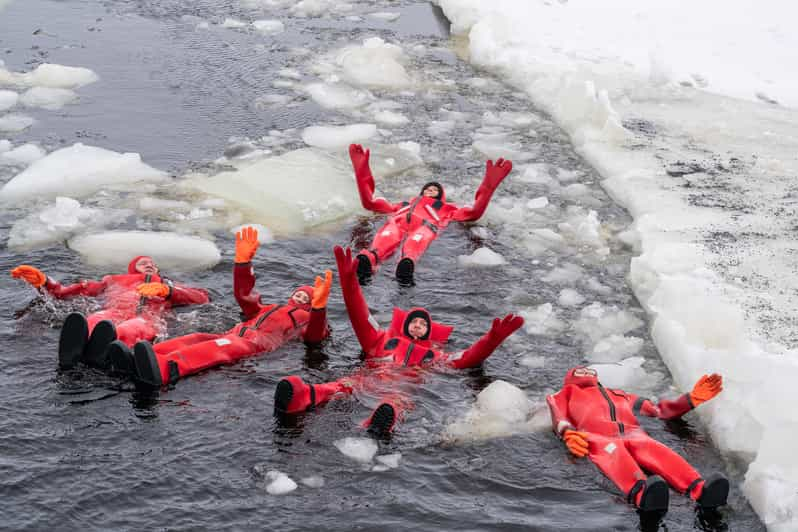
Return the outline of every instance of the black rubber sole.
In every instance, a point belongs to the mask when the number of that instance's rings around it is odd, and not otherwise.
[[[698,505],[703,509],[711,509],[726,505],[730,486],[728,479],[718,474],[711,476],[706,480],[702,490],[702,494],[697,501]]]
[[[58,352],[59,367],[62,369],[71,369],[81,360],[88,341],[88,323],[85,317],[79,313],[70,313],[65,320],[60,334]]]
[[[646,481],[646,487],[644,488],[639,507],[640,511],[645,512],[660,512],[668,509],[669,501],[669,489],[667,484],[662,478],[657,475],[651,475]]]
[[[384,403],[377,407],[372,416],[371,422],[368,428],[368,432],[379,438],[387,438],[391,434],[396,417],[395,409],[391,404]]]
[[[91,366],[102,369],[108,368],[109,364],[108,357],[106,351],[111,343],[117,339],[117,336],[114,324],[108,320],[102,320],[94,327],[83,355],[82,361]]]
[[[157,387],[163,386],[163,382],[159,365],[153,348],[150,342],[142,341],[135,343],[134,350],[135,372],[134,377],[137,381],[150,386]]]
[[[398,282],[404,285],[412,285],[414,281],[414,262],[408,258],[404,258],[399,261],[396,270],[396,278]]]
[[[292,384],[287,380],[284,379],[279,381],[275,389],[274,404],[275,412],[279,414],[285,414],[294,394]]]
[[[366,256],[362,254],[356,255],[357,265],[356,272],[358,279],[361,284],[370,280],[373,274],[372,266],[370,260]]]
[[[106,352],[110,366],[112,371],[121,375],[133,376],[135,372],[135,363],[133,353],[129,347],[118,339],[109,344]]]

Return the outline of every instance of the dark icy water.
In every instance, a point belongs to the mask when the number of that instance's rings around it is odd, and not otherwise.
[[[55,348],[61,319],[73,308],[89,309],[91,301],[50,302],[6,276],[0,284],[0,501],[0,528],[11,530],[560,530],[637,530],[642,526],[635,512],[589,462],[572,460],[549,430],[458,444],[442,437],[445,427],[466,413],[481,390],[499,378],[521,388],[541,406],[544,395],[558,388],[566,368],[582,360],[582,341],[567,329],[557,335],[533,335],[522,331],[477,371],[430,375],[418,394],[416,407],[390,442],[380,442],[380,454],[402,453],[398,468],[378,472],[343,455],[332,443],[346,437],[365,437],[357,426],[373,406],[368,397],[338,402],[301,418],[294,427],[277,426],[272,416],[273,388],[281,376],[296,373],[315,383],[343,376],[360,366],[359,351],[336,288],[329,303],[334,338],[319,350],[291,344],[277,352],[189,378],[155,398],[138,396],[129,385],[88,370],[57,372]],[[393,141],[418,141],[430,154],[431,168],[447,184],[475,188],[484,157],[469,150],[484,111],[536,112],[520,95],[477,72],[452,52],[446,22],[428,3],[408,1],[358,2],[352,14],[379,11],[401,12],[399,20],[293,17],[287,7],[253,7],[231,0],[15,1],[0,11],[0,54],[10,70],[27,70],[42,62],[89,67],[102,79],[79,90],[80,102],[57,111],[24,111],[39,121],[30,129],[9,137],[13,142],[36,141],[49,151],[76,142],[141,154],[144,162],[178,175],[219,158],[233,139],[257,139],[273,131],[352,120],[300,97],[290,106],[258,107],[256,99],[271,88],[280,68],[302,69],[292,49],[301,46],[317,54],[377,35],[408,48],[422,44],[429,52],[412,57],[415,70],[453,84],[422,99],[413,94],[392,95],[412,121],[394,130]],[[540,279],[553,268],[570,262],[610,289],[588,298],[646,317],[624,282],[631,251],[615,242],[606,261],[589,260],[567,248],[543,252],[533,261],[513,231],[496,222],[480,235],[454,224],[433,245],[419,268],[417,287],[398,288],[386,267],[366,290],[366,298],[384,324],[393,306],[427,305],[437,320],[455,325],[454,347],[462,348],[482,334],[494,316],[556,300],[563,286]],[[263,248],[255,261],[261,291],[267,299],[282,300],[293,287],[333,264],[331,246],[367,240],[381,220],[362,216],[325,231],[277,241]],[[764,530],[739,491],[740,472],[727,470],[696,418],[688,415],[682,424],[645,423],[653,435],[684,454],[702,473],[723,469],[734,479],[730,505],[715,523],[700,523],[690,502],[672,492],[671,509],[657,530]],[[631,221],[598,187],[598,177],[574,153],[564,135],[546,118],[514,135],[520,148],[536,152],[528,161],[578,173],[591,192],[589,206],[619,232]],[[215,302],[207,308],[180,311],[170,321],[172,334],[228,329],[239,314],[231,293],[231,236],[226,231],[215,236],[224,258],[213,270],[175,276],[211,288]],[[78,255],[61,244],[22,254],[6,249],[5,242],[19,210],[0,213],[0,272],[24,262],[36,264],[58,279],[98,278],[108,272],[82,264]],[[501,188],[512,199],[545,195],[556,205],[579,204],[580,200],[510,177]],[[296,480],[322,477],[323,488],[304,486],[282,497],[267,494],[265,472],[278,469]],[[464,269],[454,260],[484,244],[503,255],[510,264],[498,269]],[[272,37],[218,25],[229,16],[248,22],[259,18],[282,19],[287,31]],[[645,339],[646,368],[667,376],[653,388],[667,394],[670,380],[644,327],[635,332]],[[467,115],[449,135],[433,135],[428,128],[444,108]],[[543,357],[542,368],[519,363],[524,356]],[[409,172],[404,183],[423,183],[424,174]],[[563,309],[560,318],[573,322],[579,311]],[[209,29],[197,30],[201,21],[211,21]],[[14,172],[0,168],[4,181]]]

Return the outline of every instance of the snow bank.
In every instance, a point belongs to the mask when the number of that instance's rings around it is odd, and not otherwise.
[[[340,150],[346,148],[352,143],[361,143],[371,138],[377,134],[377,127],[373,124],[352,124],[345,126],[311,126],[304,129],[302,133],[302,139],[307,145],[329,150]]]
[[[708,0],[649,4],[629,0],[548,2],[543,0],[437,0],[456,32],[468,32],[470,60],[520,88],[569,133],[576,150],[604,176],[603,187],[634,216],[640,254],[632,261],[630,281],[639,300],[652,317],[652,336],[679,389],[687,391],[701,374],[717,370],[724,374],[725,392],[697,410],[722,452],[749,463],[743,490],[770,531],[798,529],[798,483],[794,461],[782,443],[793,439],[798,429],[790,409],[773,409],[773,404],[791,404],[798,400],[798,358],[790,330],[798,315],[791,255],[795,232],[782,214],[792,209],[789,176],[798,173],[798,112],[778,105],[798,107],[798,71],[793,67],[797,36],[791,27],[797,11],[793,3],[745,0],[721,6]],[[717,250],[703,243],[717,242],[717,234],[752,235],[748,245]],[[632,352],[635,344],[616,332],[605,339]],[[694,183],[709,185],[704,193],[684,188]],[[601,354],[601,339],[592,341],[594,354]],[[743,161],[739,174],[727,168]],[[632,357],[623,370],[635,371]],[[683,161],[698,160],[698,170]],[[548,180],[544,174],[528,176]]]
[[[78,197],[89,195],[109,185],[117,186],[140,182],[157,182],[166,178],[166,174],[143,163],[138,153],[119,153],[101,148],[76,143],[72,146],[57,150],[30,165],[27,169],[14,177],[0,189],[0,201],[14,201],[28,199],[48,198],[63,195]]]
[[[110,231],[101,233],[79,236],[72,239],[68,242],[69,247],[80,253],[88,264],[107,267],[109,271],[126,267],[131,258],[140,255],[151,255],[164,272],[172,270],[186,271],[211,268],[221,260],[220,252],[213,242],[195,237],[166,232],[132,231]]]

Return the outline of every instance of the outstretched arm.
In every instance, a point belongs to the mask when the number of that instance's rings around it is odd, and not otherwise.
[[[649,400],[629,394],[629,401],[633,403],[633,411],[636,415],[641,414],[666,420],[680,417],[704,402],[713,398],[722,391],[722,378],[719,374],[703,375],[696,384],[691,392],[684,394],[673,400],[661,400],[656,404]]]
[[[234,295],[245,317],[249,319],[255,316],[261,310],[260,295],[254,288],[255,284],[255,276],[251,261],[259,245],[257,230],[251,227],[245,227],[236,233],[236,240],[234,272]]]
[[[367,355],[371,355],[376,343],[380,338],[381,331],[377,330],[371,323],[369,311],[357,278],[350,247],[345,249],[335,245],[334,251],[338,268],[340,283],[346,308],[355,333],[362,348]]]
[[[86,280],[73,284],[65,286],[48,277],[41,271],[34,267],[27,265],[21,265],[10,271],[13,277],[21,279],[36,288],[46,291],[54,297],[62,299],[78,296],[97,296],[105,290],[105,283],[101,281],[90,281]]]
[[[394,213],[400,206],[391,204],[383,198],[374,198],[375,182],[369,164],[370,151],[357,144],[351,144],[349,148],[350,157],[353,167],[355,173],[356,181],[362,205],[364,209],[379,213],[388,214]]]
[[[508,314],[502,319],[496,318],[494,319],[490,330],[486,333],[470,347],[461,353],[456,354],[449,358],[448,364],[456,368],[466,368],[475,367],[479,365],[492,354],[495,349],[508,337],[522,326],[524,322],[523,318],[512,314]]]
[[[505,177],[509,174],[512,169],[512,162],[501,158],[497,160],[495,166],[492,160],[486,161],[486,172],[480,187],[477,189],[474,202],[472,206],[460,208],[453,213],[452,219],[456,221],[475,221],[482,217],[487,207],[494,192]]]
[[[307,326],[303,334],[304,341],[309,344],[318,344],[328,336],[330,332],[326,317],[326,311],[327,303],[332,282],[332,274],[331,270],[326,270],[324,281],[318,275],[315,280],[311,306],[310,318]]]

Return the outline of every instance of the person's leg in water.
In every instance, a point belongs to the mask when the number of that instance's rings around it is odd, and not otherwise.
[[[358,280],[362,283],[368,280],[374,274],[381,263],[392,255],[398,247],[405,233],[393,217],[378,230],[369,248],[360,250],[356,256],[358,262],[357,269]]]
[[[378,438],[383,439],[389,438],[398,423],[404,420],[407,411],[412,409],[414,403],[407,398],[398,394],[392,394],[381,398],[379,404],[368,418],[362,422],[361,426],[367,429],[369,433]]]
[[[340,394],[339,398],[353,394],[353,383],[350,377],[326,383],[316,384],[305,383],[299,376],[289,376],[280,380],[275,389],[275,414],[294,414],[304,412],[326,403]]]
[[[417,262],[437,236],[438,227],[431,225],[425,223],[412,231],[410,231],[402,247],[401,258],[397,266],[396,273],[397,282],[410,284],[413,282],[415,267]]]
[[[108,345],[107,354],[112,370],[122,375],[133,375],[135,372],[135,365],[133,352],[127,343],[117,340]],[[177,337],[153,345],[154,352],[164,355],[198,343],[216,339],[221,336],[217,334],[203,333],[195,333]]]

